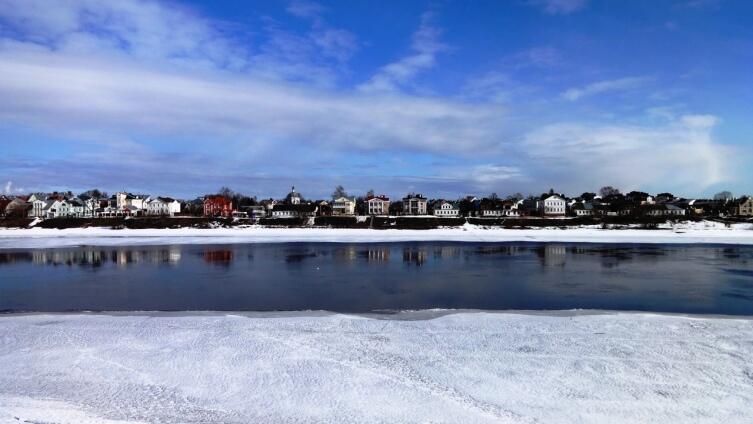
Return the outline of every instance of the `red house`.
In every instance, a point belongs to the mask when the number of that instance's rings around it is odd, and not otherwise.
[[[211,196],[206,196],[203,202],[204,216],[213,216],[231,217],[234,211],[232,199],[219,195],[213,195]]]

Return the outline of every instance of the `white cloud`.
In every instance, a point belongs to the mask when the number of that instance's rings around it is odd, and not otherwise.
[[[472,167],[470,173],[473,180],[485,187],[491,187],[507,181],[523,177],[523,172],[519,167],[490,164],[485,164]]]
[[[321,16],[325,9],[321,4],[311,1],[301,0],[291,1],[287,8],[288,12],[298,17],[305,18],[317,18]]]
[[[600,81],[578,88],[570,88],[562,93],[562,97],[571,101],[575,101],[583,97],[589,96],[606,92],[615,91],[622,91],[636,88],[650,80],[644,77],[626,77],[620,79]]]
[[[341,62],[348,60],[359,48],[358,42],[353,34],[347,31],[338,29],[323,29],[312,32],[311,36],[315,44],[321,48],[323,54],[336,59]]]
[[[432,25],[433,15],[429,12],[422,14],[420,27],[413,35],[412,54],[383,67],[368,81],[359,87],[363,91],[394,91],[413,79],[421,71],[432,68],[436,63],[436,55],[447,48],[439,40],[440,30]]]
[[[126,57],[90,58],[71,57],[52,51],[19,46],[13,49],[0,49],[0,115],[4,120],[77,132],[81,128],[122,133],[133,131],[149,134],[195,135],[202,134],[215,140],[232,137],[245,139],[251,145],[258,140],[373,149],[401,147],[442,151],[466,151],[494,144],[499,115],[497,109],[445,100],[393,94],[384,96],[340,93],[257,79],[222,71],[212,73],[156,69],[134,63]]]
[[[544,46],[546,47],[534,47],[515,55],[516,67],[521,68],[530,66],[548,68],[557,66],[562,63],[562,53],[556,48]]]
[[[523,147],[544,169],[548,169],[552,180],[568,181],[570,185],[592,186],[595,181],[602,181],[606,179],[624,189],[669,185],[694,192],[722,182],[734,180],[734,151],[713,141],[712,130],[718,121],[716,117],[708,115],[685,115],[658,127],[570,123],[548,125],[529,133],[524,140]]]
[[[9,194],[12,193],[12,182],[10,181],[8,181],[5,186],[4,188],[4,192],[5,194]]]
[[[586,5],[586,0],[531,0],[531,4],[536,6],[546,13],[554,15],[559,14],[568,14],[581,9]]]
[[[509,100],[519,87],[503,73],[488,73],[466,87],[475,99],[415,95],[402,90],[419,73],[436,65],[436,55],[445,49],[427,14],[412,39],[412,54],[383,68],[360,90],[343,88],[331,83],[332,71],[321,59],[327,51],[335,61],[346,60],[352,46],[347,36],[319,23],[306,35],[290,33],[272,24],[266,31],[268,38],[248,49],[228,40],[220,27],[185,10],[143,1],[96,2],[87,0],[59,2],[0,0],[0,20],[29,32],[34,37],[0,38],[0,124],[16,124],[91,143],[86,152],[70,157],[64,168],[92,163],[103,165],[96,173],[80,173],[86,184],[109,179],[116,168],[121,176],[130,173],[145,185],[185,181],[186,173],[205,184],[216,185],[228,175],[243,180],[251,165],[274,175],[290,173],[323,180],[323,176],[310,176],[313,164],[330,174],[353,175],[352,157],[366,161],[376,154],[419,153],[451,162],[453,166],[430,168],[421,184],[443,184],[447,191],[480,187],[501,191],[492,186],[522,181],[549,186],[556,180],[575,188],[588,187],[608,176],[611,182],[638,187],[658,180],[691,184],[700,178],[706,185],[733,178],[734,163],[727,161],[730,153],[710,136],[718,119],[703,115],[667,115],[667,121],[653,127],[575,123],[547,125],[547,116],[523,112],[527,104],[503,109],[493,101]],[[610,90],[627,89],[644,81],[640,77],[590,84],[563,96],[575,99]],[[26,163],[20,175],[45,175],[34,188],[55,182],[57,159],[44,166]],[[157,154],[147,140],[155,140],[177,155]],[[548,63],[547,53],[530,55],[530,59]],[[167,162],[176,164],[175,171],[164,171]],[[327,169],[343,162],[348,168]],[[184,27],[170,37],[174,25]]]

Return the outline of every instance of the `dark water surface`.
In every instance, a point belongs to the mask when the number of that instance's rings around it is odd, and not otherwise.
[[[348,312],[440,308],[504,310],[509,309],[595,309],[753,315],[753,247],[542,243],[423,243],[348,244],[314,243],[113,247],[90,247],[0,251],[0,311],[135,310],[224,310],[228,311],[325,310]]]

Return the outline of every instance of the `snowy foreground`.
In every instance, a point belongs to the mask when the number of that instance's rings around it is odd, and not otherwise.
[[[478,226],[467,224],[461,227],[419,230],[330,229],[326,228],[269,228],[254,226],[231,228],[197,229],[192,228],[170,229],[125,229],[117,230],[106,228],[42,229],[0,229],[0,248],[37,248],[88,245],[108,246],[127,245],[260,243],[291,242],[390,242],[423,241],[506,242],[524,241],[545,242],[645,243],[684,243],[753,244],[753,224],[743,223],[727,227],[719,222],[704,221],[662,225],[658,230],[631,229],[603,229],[597,226],[591,227],[520,229],[508,229]]]
[[[443,315],[437,312],[416,312],[380,318],[319,313],[279,314],[106,315],[102,314],[0,315],[0,422],[65,423],[162,422],[200,423],[299,422],[444,422],[449,423],[668,422],[753,423],[753,320],[621,313],[538,315],[468,312]]]

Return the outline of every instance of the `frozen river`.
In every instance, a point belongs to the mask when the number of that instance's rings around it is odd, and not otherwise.
[[[92,246],[45,249],[0,249],[0,311],[112,311],[157,310],[169,311],[204,310],[223,311],[326,310],[340,312],[361,312],[432,309],[532,310],[586,309],[742,315],[753,315],[753,246],[713,245],[664,245],[549,243],[400,242],[394,243],[282,243],[134,246]]]

